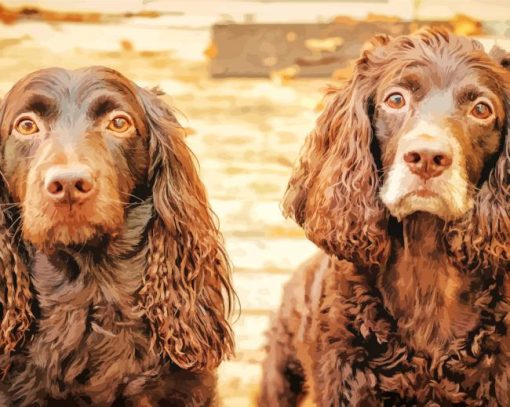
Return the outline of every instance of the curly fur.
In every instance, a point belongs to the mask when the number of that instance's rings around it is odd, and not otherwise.
[[[23,212],[13,196],[16,180],[10,183],[2,182],[2,208],[6,209],[1,217],[0,280],[0,360],[7,376],[3,384],[5,395],[13,405],[96,405],[100,406],[115,405],[213,405],[217,404],[215,367],[234,353],[233,335],[227,319],[232,309],[234,294],[230,279],[231,267],[223,246],[223,241],[208,203],[205,190],[197,174],[192,155],[185,144],[183,131],[170,109],[154,92],[140,88],[117,72],[107,68],[92,67],[77,71],[51,69],[35,72],[15,85],[2,103],[2,171],[21,157],[10,157],[6,152],[6,110],[23,99],[23,86],[28,83],[49,83],[49,89],[57,89],[64,77],[79,83],[84,77],[90,88],[113,90],[116,97],[126,98],[136,111],[137,140],[121,154],[135,154],[142,166],[145,156],[149,158],[137,184],[134,172],[125,171],[118,180],[133,187],[128,194],[134,198],[124,206],[124,221],[113,233],[105,232],[82,244],[35,245],[25,238],[25,229],[32,226],[23,222]]]
[[[376,36],[363,51],[356,64],[353,75],[343,89],[331,91],[331,99],[307,139],[283,200],[284,213],[294,219],[323,251],[303,266],[286,286],[282,304],[271,330],[259,401],[260,406],[295,406],[307,392],[319,406],[414,405],[476,405],[505,406],[510,402],[509,384],[510,376],[508,317],[510,302],[510,282],[507,276],[510,228],[508,111],[510,99],[507,54],[496,48],[488,56],[478,41],[453,35],[443,30],[425,29],[413,35],[397,37]],[[477,187],[473,208],[460,219],[444,221],[421,215],[419,223],[413,215],[399,223],[391,216],[378,195],[385,172],[381,167],[383,152],[374,137],[373,100],[378,84],[387,82],[405,67],[428,59],[432,55],[451,56],[497,79],[504,101],[506,121],[501,129],[503,143],[497,156],[486,163],[486,173]],[[422,236],[417,249],[409,251],[409,236]]]

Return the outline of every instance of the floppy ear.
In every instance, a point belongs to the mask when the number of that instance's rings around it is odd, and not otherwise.
[[[199,178],[190,152],[185,144],[183,131],[168,106],[149,91],[140,89],[139,96],[144,107],[150,134],[149,146],[150,158],[149,181],[153,191],[154,216],[148,236],[148,257],[143,286],[140,292],[142,306],[151,325],[153,342],[163,356],[167,356],[181,368],[195,370],[214,368],[225,358],[233,354],[233,336],[227,317],[231,310],[234,295],[230,279],[231,268],[222,243],[222,239],[209,207],[204,187]]]
[[[388,217],[383,205],[377,196],[380,182],[372,148],[372,126],[369,114],[370,100],[378,74],[374,60],[378,59],[380,48],[390,41],[390,37],[379,35],[365,46],[361,57],[357,60],[352,77],[343,89],[332,92],[331,99],[317,121],[315,128],[307,138],[301,152],[301,156],[292,174],[283,201],[284,214],[293,218],[305,230],[306,236],[328,253],[359,264],[371,265],[380,264],[387,255],[388,245],[386,226]]]
[[[26,263],[20,254],[19,249],[20,242],[16,241],[13,235],[13,222],[9,215],[14,206],[10,197],[0,164],[0,286],[0,372],[6,372],[9,366],[9,356],[24,337],[31,324],[33,317],[31,308],[32,300],[32,294],[30,290],[30,280]],[[4,114],[6,99],[4,99],[0,108],[0,124]],[[4,161],[3,152],[0,158],[0,163]]]
[[[474,207],[470,215],[457,222],[450,225],[447,236],[450,249],[460,263],[474,267],[486,268],[497,264],[508,263],[510,259],[510,112],[510,54],[495,45],[489,53],[496,63],[496,67],[485,68],[495,70],[494,74],[499,75],[498,81],[501,87],[501,92],[505,97],[504,103],[506,119],[501,125],[502,141],[499,155],[492,161],[486,181],[482,184],[475,198]]]

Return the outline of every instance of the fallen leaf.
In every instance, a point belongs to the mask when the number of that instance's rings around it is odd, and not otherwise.
[[[203,52],[206,57],[210,59],[215,59],[218,53],[218,49],[215,43],[213,41]]]
[[[345,42],[341,37],[330,37],[323,39],[316,39],[312,38],[305,41],[305,46],[313,52],[318,53],[326,51],[327,52],[333,52]]]
[[[124,39],[120,41],[120,45],[123,52],[131,52],[134,50],[134,46],[133,45],[129,40]]]
[[[286,83],[295,78],[299,72],[300,70],[299,66],[295,65],[293,65],[286,68],[279,70],[274,71],[270,73],[270,79],[274,82],[281,85]]]
[[[359,24],[359,21],[347,16],[337,16],[333,19],[333,23],[342,25],[347,26],[353,26]]]
[[[402,21],[399,17],[395,16],[381,15],[370,13],[369,13],[364,21],[369,22],[380,22],[393,23]]]
[[[478,21],[466,15],[459,14],[452,18],[450,22],[452,23],[454,29],[454,33],[458,35],[470,36],[479,35],[483,34],[483,28],[482,24]]]

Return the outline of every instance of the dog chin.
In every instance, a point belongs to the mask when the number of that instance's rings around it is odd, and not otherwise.
[[[118,228],[106,228],[102,225],[86,224],[74,225],[60,224],[51,227],[45,230],[39,230],[32,228],[27,228],[23,230],[23,237],[40,250],[45,251],[53,251],[55,248],[65,246],[86,246],[100,240],[107,235],[112,237],[118,235]]]
[[[412,193],[414,194],[409,194],[400,199],[396,205],[387,205],[391,215],[395,217],[400,221],[404,218],[416,212],[426,212],[435,215],[444,220],[447,221],[453,220],[463,216],[467,211],[468,208],[464,209],[458,208],[453,208],[447,203],[445,199],[438,195],[423,196]]]

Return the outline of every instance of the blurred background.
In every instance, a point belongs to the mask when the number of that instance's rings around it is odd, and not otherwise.
[[[150,0],[101,1],[85,0],[0,1],[0,96],[20,77],[38,68],[53,66],[76,68],[88,65],[105,65],[116,69],[143,86],[158,86],[168,94],[164,98],[179,110],[179,120],[186,129],[188,144],[199,159],[201,176],[207,188],[213,209],[217,214],[235,270],[234,283],[242,304],[241,316],[233,323],[237,338],[237,357],[220,367],[220,392],[223,406],[238,407],[251,406],[261,373],[260,364],[264,357],[265,333],[272,314],[279,304],[282,286],[296,267],[316,250],[295,225],[281,216],[279,205],[293,164],[305,137],[322,107],[323,90],[327,84],[339,84],[347,77],[364,41],[379,31],[395,35],[409,32],[424,24],[445,25],[459,34],[477,36],[487,48],[496,43],[510,51],[510,2],[506,0],[465,1],[449,0],[338,0],[322,1],[288,0],[273,1],[217,0],[200,1]]]

